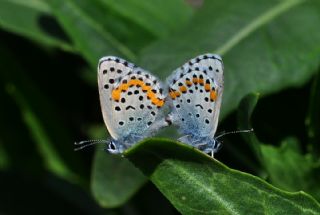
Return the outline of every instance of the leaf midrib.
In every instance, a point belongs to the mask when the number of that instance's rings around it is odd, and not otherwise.
[[[245,26],[241,29],[225,43],[214,51],[213,52],[213,53],[217,53],[221,55],[225,55],[228,52],[235,46],[252,33],[264,25],[268,23],[274,19],[281,14],[302,3],[306,1],[307,0],[288,0],[280,3],[271,8],[263,13],[251,22],[250,22]]]

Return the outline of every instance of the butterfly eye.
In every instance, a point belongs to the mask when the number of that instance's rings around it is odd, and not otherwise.
[[[113,141],[110,142],[108,147],[110,148],[108,149],[115,150],[116,148],[116,147]]]
[[[119,153],[118,152],[118,150],[116,144],[115,145],[114,141],[110,141],[107,148],[107,151],[113,154]]]

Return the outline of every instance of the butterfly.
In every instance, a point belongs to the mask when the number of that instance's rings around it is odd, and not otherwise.
[[[170,102],[171,112],[168,117],[172,123],[180,128],[180,132],[184,135],[178,140],[195,147],[206,153],[211,153],[212,156],[217,152],[221,144],[216,140],[215,135],[218,123],[221,104],[224,86],[224,79],[223,75],[224,69],[222,60],[220,56],[213,54],[204,54],[190,60],[182,66],[174,71],[172,75],[167,80],[168,88],[168,101]]]
[[[114,154],[121,153],[139,141],[150,136],[156,131],[162,127],[169,125],[161,111],[165,105],[165,96],[162,84],[155,76],[127,61],[117,57],[108,56],[100,59],[98,66],[98,84],[101,107],[104,122],[112,139],[107,143],[107,151]]]
[[[77,144],[78,146],[88,142],[90,144],[79,147],[78,149],[97,143],[107,143],[107,150],[113,154],[121,153],[139,141],[154,134],[158,130],[163,127],[173,124],[179,127],[183,136],[178,139],[179,141],[190,145],[197,148],[205,153],[209,153],[213,156],[219,149],[221,145],[217,139],[226,134],[244,132],[250,132],[254,130],[231,131],[215,137],[217,128],[224,86],[224,68],[222,59],[219,55],[213,54],[204,54],[192,59],[174,71],[172,75],[167,79],[167,91],[163,90],[163,85],[155,76],[127,61],[117,57],[109,56],[101,58],[98,65],[98,82],[101,108],[104,121],[111,137],[111,141],[101,140],[95,140],[83,141]],[[167,102],[171,110],[168,116],[164,116],[163,110]]]

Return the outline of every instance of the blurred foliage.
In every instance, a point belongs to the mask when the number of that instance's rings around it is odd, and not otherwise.
[[[206,0],[118,0],[0,0],[0,85],[0,127],[0,214],[55,214],[60,213],[95,214],[188,214],[214,213],[223,214],[273,214],[286,212],[292,214],[319,214],[320,206],[320,160],[319,73],[320,53],[320,2],[316,0],[234,0],[230,1]],[[221,122],[217,131],[254,128],[255,132],[250,134],[224,136],[222,148],[215,160],[189,147],[165,139],[152,139],[137,145],[124,154],[129,159],[104,153],[102,147],[74,152],[74,141],[95,138],[107,138],[107,132],[102,120],[96,83],[96,65],[100,57],[107,55],[114,55],[125,58],[150,71],[164,80],[173,70],[192,57],[208,52],[220,54],[224,58],[225,74],[225,91],[223,101]],[[170,131],[166,136],[174,135]]]

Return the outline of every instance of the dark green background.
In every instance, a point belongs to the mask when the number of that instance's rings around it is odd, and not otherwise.
[[[320,86],[319,82],[320,46],[320,2],[316,0],[235,0],[229,1],[209,0],[205,1],[161,0],[47,0],[0,0],[0,191],[0,213],[9,214],[174,214],[271,214],[287,212],[305,214],[315,214],[320,211],[320,142]],[[231,135],[223,137],[223,147],[213,160],[193,149],[165,139],[154,139],[140,144],[125,154],[129,159],[109,155],[103,151],[102,145],[75,152],[73,142],[95,138],[107,138],[108,134],[102,119],[96,83],[96,64],[101,56],[112,55],[124,58],[152,72],[163,80],[175,69],[191,58],[204,53],[217,53],[223,57],[225,69],[225,90],[218,132],[242,129],[254,128],[254,133],[241,135]],[[177,135],[165,130],[162,135],[173,139]],[[221,173],[221,177],[216,177],[215,173]]]

